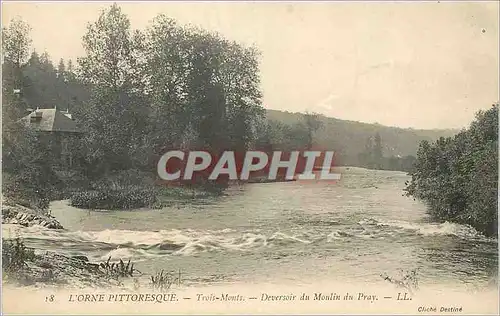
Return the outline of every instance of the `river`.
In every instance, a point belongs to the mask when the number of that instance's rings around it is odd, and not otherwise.
[[[380,273],[396,277],[403,271],[416,270],[419,284],[449,285],[457,288],[486,286],[493,279],[497,279],[498,257],[498,241],[483,236],[470,227],[451,223],[433,223],[427,218],[425,205],[403,195],[404,183],[410,178],[402,172],[368,170],[360,168],[339,168],[343,178],[335,184],[318,181],[298,181],[281,183],[250,184],[230,188],[224,196],[188,202],[164,209],[141,209],[129,211],[90,211],[73,208],[65,201],[51,202],[51,212],[67,230],[63,231],[48,230],[38,227],[25,228],[14,225],[3,225],[3,235],[23,237],[27,245],[42,250],[52,250],[71,255],[86,255],[92,261],[104,261],[110,256],[115,259],[132,260],[138,269],[146,275],[163,269],[181,271],[186,284],[263,283],[307,285],[320,281],[353,282],[372,284],[383,282]]]

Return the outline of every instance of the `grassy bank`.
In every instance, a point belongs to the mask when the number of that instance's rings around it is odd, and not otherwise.
[[[225,186],[220,185],[208,182],[198,184],[186,183],[181,183],[176,186],[168,186],[156,183],[156,176],[152,173],[135,170],[127,170],[108,175],[108,176],[93,182],[89,188],[81,188],[72,192],[69,197],[71,205],[79,208],[90,209],[107,209],[111,210],[120,209],[130,209],[146,207],[153,208],[159,208],[170,205],[176,201],[194,199],[213,197],[223,194]]]
[[[86,209],[104,209],[109,210],[143,208],[141,207],[156,208],[160,208],[171,205],[180,201],[185,201],[193,199],[207,198],[222,195],[222,191],[209,190],[202,188],[178,187],[166,187],[121,186],[119,187],[101,187],[96,189],[73,192],[70,196],[70,204],[75,207]]]
[[[154,205],[156,202],[156,197],[154,192],[145,188],[136,186],[126,186],[119,188],[104,188],[71,193],[70,200],[71,205],[79,208],[92,209],[128,209],[145,207]]]
[[[93,263],[85,256],[67,256],[53,252],[45,252],[38,253],[32,248],[26,247],[22,239],[2,239],[2,284],[13,284],[17,286],[38,286],[43,285],[56,286],[62,286],[66,288],[82,288],[80,287],[107,288],[121,287],[130,282],[135,287],[145,286],[153,290],[163,292],[167,291],[175,284],[180,284],[180,274],[173,271],[161,270],[152,275],[145,275],[135,267],[133,262],[110,257],[105,261]],[[147,280],[147,285],[143,283]]]

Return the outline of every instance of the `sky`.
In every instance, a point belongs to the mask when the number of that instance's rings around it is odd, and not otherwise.
[[[128,15],[133,29],[145,29],[156,15],[163,13],[183,24],[192,24],[221,34],[244,45],[255,45],[260,51],[260,73],[264,107],[293,112],[311,111],[337,118],[393,126],[419,128],[464,128],[473,120],[475,111],[486,109],[499,100],[499,2],[353,2],[338,2],[148,2],[118,2],[124,13]],[[113,4],[109,2],[21,2],[2,2],[2,26],[17,15],[30,24],[33,47],[39,52],[47,51],[56,63],[62,58],[73,59],[84,54],[81,40],[86,31],[87,23],[95,21],[101,10]]]

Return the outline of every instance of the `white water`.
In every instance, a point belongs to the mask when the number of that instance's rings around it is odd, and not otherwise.
[[[342,179],[339,183],[299,182],[252,184],[230,190],[227,196],[184,204],[160,210],[108,211],[96,212],[72,208],[64,201],[54,202],[51,206],[52,212],[68,230],[62,231],[49,230],[41,227],[22,228],[16,225],[3,225],[4,237],[22,236],[27,243],[40,249],[60,251],[72,255],[86,255],[93,261],[104,261],[110,256],[114,258],[131,259],[142,272],[149,273],[163,269],[182,270],[187,279],[196,284],[210,284],[216,282],[292,282],[296,284],[308,284],[328,280],[377,284],[381,282],[380,274],[398,275],[398,271],[418,269],[420,284],[449,284],[458,288],[472,285],[477,287],[486,286],[491,279],[496,277],[498,262],[497,241],[486,238],[470,227],[451,223],[431,223],[425,214],[425,205],[401,195],[407,177],[404,173],[351,168],[342,170]]]

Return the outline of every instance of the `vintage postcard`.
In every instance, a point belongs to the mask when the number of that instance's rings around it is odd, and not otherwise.
[[[499,1],[376,2],[372,1],[274,2],[70,2],[2,1],[2,314],[87,315],[205,314],[444,315],[499,315],[498,243]]]

